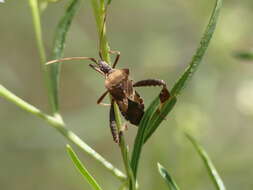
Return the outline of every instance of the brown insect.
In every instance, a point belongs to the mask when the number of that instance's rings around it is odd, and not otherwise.
[[[97,101],[97,104],[106,105],[110,105],[110,117],[109,115],[110,122],[110,126],[112,135],[115,142],[118,143],[120,139],[120,132],[117,128],[116,125],[114,108],[113,104],[116,102],[121,112],[125,119],[129,121],[130,123],[138,126],[144,114],[144,104],[143,100],[138,93],[133,87],[158,86],[162,86],[162,89],[159,95],[161,103],[164,103],[170,96],[169,92],[164,81],[157,79],[152,79],[142,80],[134,83],[129,77],[129,69],[125,68],[121,69],[115,69],[116,66],[120,57],[120,52],[116,51],[110,51],[109,54],[116,54],[116,57],[112,67],[102,59],[101,52],[100,55],[100,60],[96,60],[95,58],[87,57],[72,57],[66,58],[50,61],[46,64],[53,64],[51,63],[61,62],[69,60],[90,60],[96,64],[89,64],[90,67],[105,77],[105,86],[106,90]],[[111,95],[111,104],[107,104],[101,103],[108,93]]]

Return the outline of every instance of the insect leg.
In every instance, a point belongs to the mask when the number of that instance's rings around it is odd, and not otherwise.
[[[162,103],[169,99],[170,95],[170,94],[167,88],[166,84],[163,80],[155,79],[148,79],[146,80],[142,80],[137,82],[133,84],[133,87],[137,87],[154,86],[161,86],[163,87],[159,95],[161,103]]]
[[[116,54],[116,57],[113,64],[112,68],[115,68],[117,64],[120,57],[120,53],[121,52],[117,51],[110,50],[109,53],[112,54]],[[101,60],[103,60],[102,53],[100,49],[99,54],[99,56]]]
[[[105,91],[97,101],[97,104],[105,106],[110,106],[110,104],[108,104],[102,103],[102,101],[105,97],[107,95],[108,91],[106,91],[106,93]]]
[[[117,64],[120,57],[120,53],[121,52],[117,51],[110,50],[109,53],[112,54],[116,54],[116,57],[114,62],[112,68],[115,68]]]
[[[110,127],[113,138],[113,140],[117,143],[119,143],[119,137],[118,128],[117,130],[115,115],[113,102],[115,101],[111,101],[110,113],[109,117],[110,121]]]

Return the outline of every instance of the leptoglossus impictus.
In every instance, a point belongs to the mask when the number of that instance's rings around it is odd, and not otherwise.
[[[116,125],[114,108],[113,104],[116,102],[122,114],[126,120],[133,124],[138,126],[144,114],[144,104],[143,100],[134,88],[134,87],[157,86],[162,86],[162,89],[159,95],[160,101],[162,103],[169,99],[170,95],[165,83],[163,80],[156,79],[152,79],[142,80],[134,83],[129,77],[129,69],[126,68],[122,69],[115,69],[116,66],[120,57],[120,52],[116,51],[109,51],[110,54],[116,54],[116,57],[112,67],[106,62],[102,59],[101,52],[100,55],[100,60],[96,60],[95,58],[87,57],[71,57],[53,60],[46,63],[49,64],[71,60],[90,60],[96,64],[89,64],[90,67],[101,74],[105,77],[105,86],[106,90],[97,101],[97,104],[106,105],[110,105],[110,126],[113,138],[116,143],[118,143],[120,139],[120,132],[117,128]],[[102,101],[108,93],[111,95],[111,104],[106,104],[102,103]]]
[[[120,111],[124,118],[134,125],[138,126],[144,114],[144,104],[143,100],[134,88],[134,87],[155,86],[162,86],[162,89],[159,95],[160,101],[162,105],[171,96],[166,86],[166,83],[162,80],[156,79],[152,79],[142,80],[134,83],[129,77],[129,69],[115,69],[120,57],[120,51],[109,51],[110,54],[115,54],[116,57],[112,66],[111,66],[102,58],[102,54],[100,50],[99,55],[101,60],[96,60],[95,58],[87,57],[71,57],[53,60],[46,63],[49,64],[71,60],[90,60],[96,64],[89,64],[90,67],[101,74],[105,77],[105,84],[106,90],[97,101],[97,104],[106,105],[110,105],[110,113],[109,118],[111,131],[113,138],[116,143],[119,143],[120,139],[120,133],[122,132],[117,129],[115,117],[114,102],[118,105]],[[104,19],[100,36],[100,44],[103,34],[106,20],[106,16],[108,4],[106,5]],[[108,93],[111,95],[111,104],[107,104],[101,103]],[[99,46],[101,47],[101,43]]]

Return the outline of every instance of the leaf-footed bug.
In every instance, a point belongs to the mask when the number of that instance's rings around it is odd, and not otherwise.
[[[71,60],[90,60],[96,64],[89,64],[90,67],[105,77],[105,86],[106,90],[97,101],[97,104],[110,106],[110,113],[109,117],[111,132],[114,140],[117,144],[120,139],[120,133],[116,126],[115,115],[113,103],[116,102],[122,115],[127,120],[131,123],[138,126],[144,114],[144,104],[143,100],[138,93],[133,87],[158,86],[162,86],[162,89],[159,95],[160,101],[162,104],[170,98],[170,94],[166,86],[166,83],[162,80],[156,79],[152,79],[142,80],[134,83],[129,77],[129,69],[126,68],[122,69],[115,69],[120,57],[120,51],[109,51],[110,54],[116,54],[116,57],[112,67],[102,59],[101,52],[100,55],[100,60],[96,60],[95,58],[87,57],[71,57],[54,60],[48,62],[45,64],[51,64]],[[111,95],[111,104],[107,104],[101,103],[108,93]]]

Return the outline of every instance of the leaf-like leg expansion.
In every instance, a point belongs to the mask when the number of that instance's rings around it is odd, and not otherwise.
[[[161,103],[163,103],[170,98],[170,94],[167,88],[166,84],[163,80],[157,79],[149,79],[145,80],[142,80],[134,83],[133,86],[134,87],[140,87],[157,86],[161,86],[163,87],[159,95]]]
[[[116,54],[116,57],[114,62],[112,68],[115,68],[117,64],[120,57],[120,53],[121,52],[117,51],[110,50],[109,53],[112,54]]]
[[[110,120],[110,127],[113,138],[113,140],[117,143],[119,143],[120,137],[119,138],[118,128],[117,130],[115,115],[113,102],[115,101],[111,101],[110,114],[109,118]]]
[[[97,101],[97,104],[104,106],[112,106],[110,104],[102,103],[102,101],[108,93],[108,91],[106,91],[106,93],[105,91]]]

